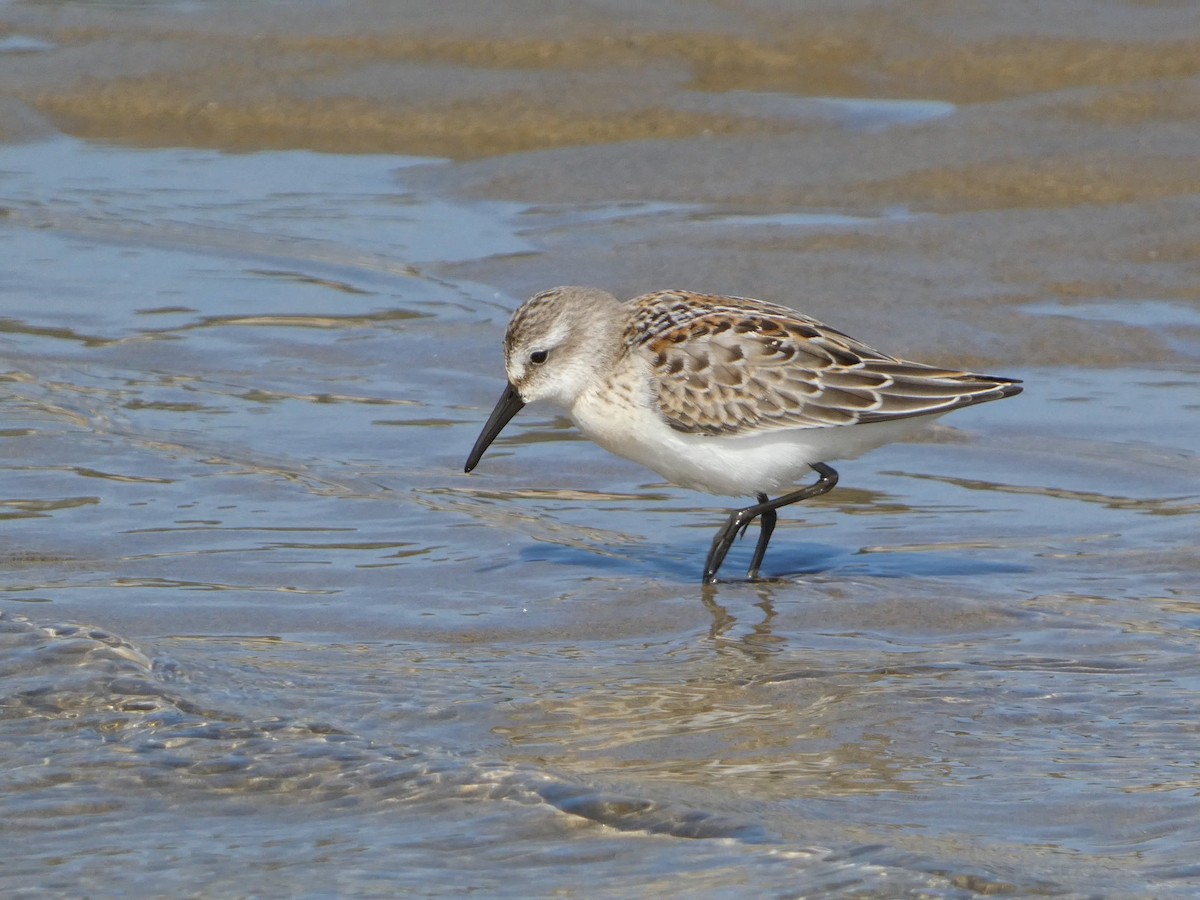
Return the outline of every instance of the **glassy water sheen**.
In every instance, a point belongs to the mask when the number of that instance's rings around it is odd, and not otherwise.
[[[528,411],[471,477],[460,474],[464,457],[500,385],[499,336],[516,299],[426,273],[430,262],[530,252],[517,206],[450,203],[404,190],[404,162],[392,158],[104,149],[66,140],[0,149],[0,359],[0,576],[0,839],[5,847],[4,894],[388,895],[401,890],[537,894],[967,896],[981,893],[1187,896],[1197,875],[1200,599],[1195,537],[1200,508],[1196,371],[1029,371],[1023,397],[959,414],[927,443],[894,446],[842,467],[843,488],[804,509],[787,509],[766,564],[779,582],[702,589],[696,581],[723,502],[670,488],[581,441],[552,414]]]

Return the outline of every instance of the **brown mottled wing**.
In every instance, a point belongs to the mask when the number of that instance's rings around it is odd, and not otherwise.
[[[702,295],[684,291],[663,291],[630,300],[633,315],[626,336],[627,345],[650,363],[660,411],[672,429],[692,433],[732,435],[791,428],[808,428],[876,422],[942,412],[1020,392],[1014,380],[933,367],[889,357],[836,330],[785,307],[745,298]]]

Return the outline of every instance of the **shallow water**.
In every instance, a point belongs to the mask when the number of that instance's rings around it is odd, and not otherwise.
[[[1200,875],[1196,753],[1200,603],[1195,535],[1200,506],[1200,336],[1185,279],[1194,197],[1164,202],[1154,268],[1087,229],[1121,231],[1113,209],[1035,214],[953,214],[886,203],[780,207],[662,191],[586,202],[559,195],[558,173],[597,148],[464,164],[415,156],[134,148],[55,136],[0,147],[0,685],[0,827],[5,895],[391,895],[397,893],[851,896],[1190,896]],[[776,581],[701,587],[698,574],[726,502],[673,488],[582,441],[552,411],[526,410],[469,477],[461,465],[500,387],[499,338],[524,282],[582,281],[607,266],[616,280],[673,275],[670,251],[715,281],[752,271],[721,268],[732,257],[812,268],[812,312],[885,347],[952,362],[961,356],[1028,382],[1021,397],[956,413],[922,442],[892,446],[842,466],[836,492],[783,514],[764,568]],[[761,115],[815,116],[830,134],[889,136],[910,127],[953,127],[947,105],[769,103]],[[826,299],[844,277],[863,284],[863,303],[838,309]],[[539,201],[504,194],[540,168],[549,173]],[[753,549],[743,542],[726,563],[734,575]],[[634,161],[659,148],[604,149]],[[1152,220],[1152,210],[1133,202],[1121,215]],[[1014,231],[1040,245],[1021,258]],[[54,48],[66,37],[30,32]]]

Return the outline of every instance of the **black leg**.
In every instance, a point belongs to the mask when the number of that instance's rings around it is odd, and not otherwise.
[[[714,583],[719,569],[735,539],[748,528],[753,519],[762,516],[760,537],[750,566],[750,578],[756,578],[777,518],[774,510],[787,505],[827,493],[837,484],[838,476],[836,471],[824,463],[815,463],[810,466],[821,476],[814,484],[770,501],[762,494],[758,495],[759,502],[752,506],[734,511],[715,537],[706,561],[703,582]]]
[[[775,528],[778,518],[774,508],[765,510],[759,517],[760,525],[760,533],[747,575],[748,579],[752,581],[757,580],[759,576],[759,570],[764,557],[771,536]],[[768,497],[762,493],[758,493],[757,498],[760,506],[770,502]]]

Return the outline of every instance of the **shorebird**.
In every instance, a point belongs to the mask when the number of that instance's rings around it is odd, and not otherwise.
[[[908,436],[948,411],[1020,393],[1019,380],[921,364],[886,355],[819,321],[784,306],[752,299],[675,290],[655,291],[624,302],[597,288],[566,286],[543,291],[525,302],[512,316],[503,342],[508,383],[469,454],[464,471],[471,472],[502,429],[527,403],[546,399],[564,410],[584,435],[614,454],[636,461],[676,485],[720,495],[756,497],[757,503],[733,511],[714,539],[703,570],[703,582],[712,584],[734,540],[759,518],[760,532],[747,576],[756,581],[781,507],[829,492],[839,479],[827,460],[852,458],[884,444]],[[808,471],[816,471],[817,481],[800,488],[795,486]]]

